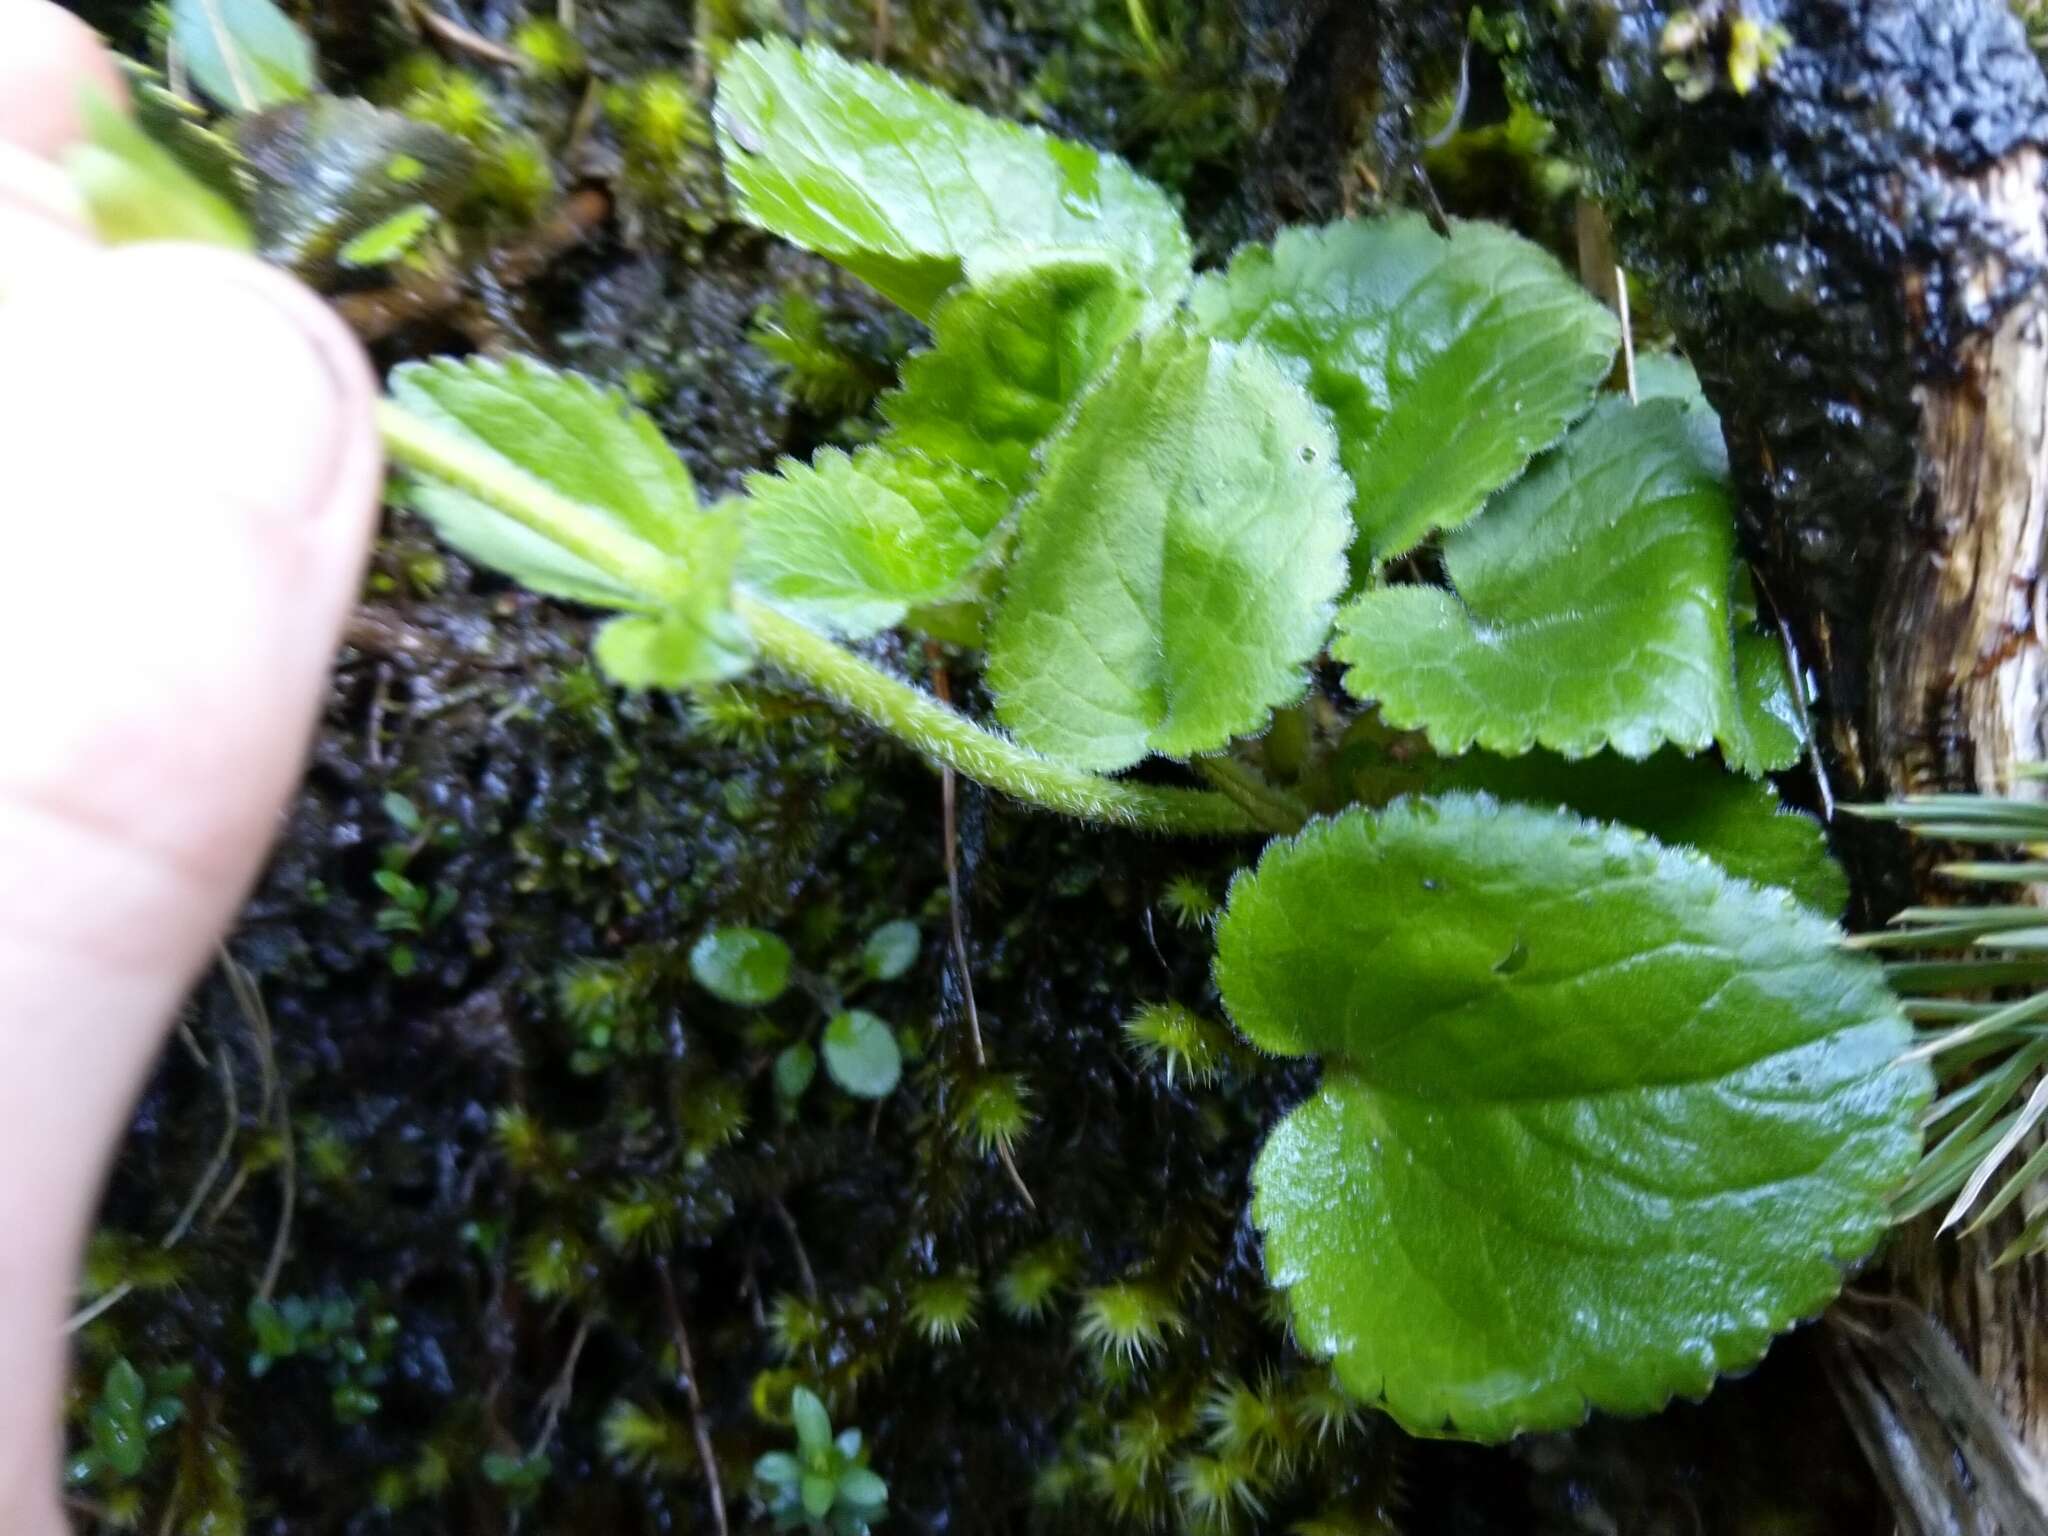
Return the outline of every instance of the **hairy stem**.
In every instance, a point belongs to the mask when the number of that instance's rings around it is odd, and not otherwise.
[[[1187,835],[1243,834],[1260,831],[1263,823],[1229,796],[1201,790],[1153,786],[1110,779],[1050,760],[976,724],[962,714],[799,622],[741,593],[734,596],[735,609],[766,659],[930,759],[997,791],[1077,818]],[[457,487],[610,575],[632,592],[667,591],[675,571],[665,556],[490,452],[426,422],[386,399],[379,407],[379,426],[391,461]]]
[[[1104,778],[1048,759],[983,728],[930,695],[893,676],[799,622],[741,594],[734,604],[764,655],[817,690],[931,758],[988,787],[1041,806],[1084,819],[1186,834],[1246,833],[1261,830],[1254,818],[1227,796],[1210,792],[1138,784]]]

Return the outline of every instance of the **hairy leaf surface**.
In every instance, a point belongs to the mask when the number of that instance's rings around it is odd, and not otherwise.
[[[1481,518],[1445,538],[1444,564],[1454,590],[1400,585],[1366,592],[1340,615],[1333,654],[1350,665],[1344,684],[1357,697],[1378,699],[1389,724],[1423,729],[1438,752],[1458,754],[1474,744],[1512,756],[1538,744],[1572,757],[1609,747],[1637,759],[1668,743],[1692,753],[1744,733],[1732,658],[1729,574],[1734,554],[1731,498],[1716,443],[1711,457],[1684,407],[1666,398],[1635,406],[1611,397]]]
[[[1840,948],[1837,931],[1785,893],[1735,880],[1701,856],[1559,813],[1461,795],[1345,814],[1268,848],[1255,873],[1239,877],[1218,930],[1217,982],[1240,1029],[1266,1050],[1327,1057],[1323,1088],[1277,1127],[1256,1166],[1253,1217],[1264,1234],[1268,1278],[1288,1292],[1298,1336],[1363,1400],[1380,1403],[1412,1432],[1490,1439],[1577,1423],[1589,1409],[1644,1413],[1759,1359],[1774,1334],[1822,1307],[1888,1226],[1887,1191],[1913,1166],[1927,1073],[1891,1065],[1911,1036],[1875,965]]]
[[[748,528],[741,577],[771,601],[822,628],[858,639],[893,625],[913,606],[940,601],[952,592],[982,553],[987,539],[1007,508],[1007,498],[996,487],[952,466],[912,453],[869,447],[851,457],[832,449],[821,450],[810,465],[786,460],[777,475],[752,474],[743,509]]]
[[[445,361],[403,365],[392,376],[392,396],[417,417],[482,449],[601,518],[623,536],[647,577],[636,587],[455,486],[422,475],[408,478],[403,495],[462,554],[540,593],[592,605],[634,611],[599,631],[594,652],[601,666],[629,687],[677,687],[735,676],[750,664],[746,636],[731,608],[731,586],[740,543],[732,514],[700,510],[690,475],[645,414],[584,378],[518,359]]]
[[[839,263],[921,318],[959,278],[968,259],[1005,251],[1096,249],[1115,254],[1162,314],[1188,284],[1191,246],[1168,195],[1112,156],[977,112],[909,80],[818,48],[770,40],[740,46],[720,75],[716,116],[726,169],[745,216],[759,226]]]
[[[1237,734],[1255,729],[1305,686],[1304,664],[1320,649],[1343,581],[1348,487],[1334,460],[1334,442],[1316,407],[1259,351],[1165,331],[1128,345],[1047,448],[1043,475],[1020,509],[1016,548],[990,641],[988,675],[1002,720],[1025,745],[1097,771],[1121,769],[1154,752],[1182,758],[1221,747]]]
[[[1769,782],[1731,775],[1710,757],[1688,757],[1667,748],[1639,763],[1608,752],[1575,762],[1538,749],[1513,759],[1477,752],[1442,762],[1430,778],[1430,791],[1469,790],[1546,808],[1561,807],[1592,820],[1617,822],[1646,832],[1668,846],[1694,848],[1708,855],[1728,873],[1758,885],[1785,887],[1821,915],[1839,918],[1849,900],[1846,875],[1830,855],[1821,826],[1813,818],[1784,808]]]
[[[1036,450],[1141,319],[1144,295],[1121,265],[1104,253],[1060,251],[975,264],[968,284],[949,293],[933,315],[934,344],[904,365],[902,390],[884,399],[883,411],[895,428],[888,444],[983,475],[1012,497],[1022,492],[1034,472]]]
[[[252,112],[312,95],[317,85],[313,47],[304,33],[272,0],[171,0],[171,35],[193,80],[216,104],[231,111]]]
[[[1248,248],[1222,273],[1198,283],[1190,303],[1198,324],[1218,337],[1261,342],[1331,412],[1338,425],[1344,467],[1356,485],[1353,513],[1361,535],[1352,557],[1359,565],[1401,554],[1435,530],[1461,525],[1587,408],[1609,368],[1620,336],[1614,318],[1537,246],[1495,225],[1459,222],[1446,240],[1415,214],[1284,231],[1273,246]]]

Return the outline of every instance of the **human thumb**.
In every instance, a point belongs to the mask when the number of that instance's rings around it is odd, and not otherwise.
[[[0,622],[0,1144],[0,1384],[0,1470],[0,1515],[9,1492],[55,1476],[54,1409],[63,1375],[60,1324],[105,1162],[173,1012],[248,890],[299,772],[341,625],[359,584],[380,475],[370,370],[352,338],[311,294],[243,256],[167,245],[81,253],[59,273],[42,272],[0,304]]]

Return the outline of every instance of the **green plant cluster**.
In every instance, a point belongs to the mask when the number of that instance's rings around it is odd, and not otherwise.
[[[429,582],[402,526],[381,571],[405,637],[409,702],[361,672],[352,778],[302,814],[323,856],[273,875],[285,898],[255,958],[306,1035],[280,1069],[242,998],[213,1027],[249,1030],[253,1119],[188,1246],[108,1240],[87,1352],[219,1359],[130,1498],[168,1528],[239,1529],[244,1471],[272,1515],[313,1487],[246,1407],[354,1369],[380,1373],[332,1448],[400,1529],[432,1530],[464,1506],[561,1528],[650,1529],[724,1513],[868,1522],[877,1492],[804,1407],[860,1427],[895,1521],[921,1525],[981,1502],[1014,1528],[1392,1530],[1408,1503],[1472,1508],[1457,1462],[1396,1432],[1361,1397],[1427,1434],[1561,1423],[1556,1383],[1629,1409],[1703,1387],[1820,1295],[1812,1260],[1867,1248],[1913,1090],[1882,1075],[1891,1007],[1826,932],[1842,887],[1816,833],[1750,774],[1796,754],[1801,724],[1733,561],[1711,418],[1679,372],[1645,370],[1640,408],[1596,397],[1613,332],[1540,254],[1496,230],[1392,218],[1293,232],[1190,284],[1189,240],[1168,197],[1111,159],[978,116],[817,49],[728,45],[745,25],[713,14],[730,195],[716,181],[698,82],[654,74],[592,96],[633,172],[616,182],[631,239],[677,251],[735,212],[818,250],[931,324],[897,391],[818,319],[814,267],[772,308],[739,311],[812,411],[877,412],[830,450],[702,502],[663,428],[729,489],[736,460],[700,452],[707,386],[684,366],[605,365],[633,401],[541,364],[435,364],[409,373],[386,430],[415,473],[404,493],[466,557]],[[1389,1107],[1490,1057],[1492,1038],[1443,1002],[1477,985],[1538,1042],[1569,1165],[1628,1155],[1647,1106],[1707,1145],[1744,1138],[1743,1097],[1791,1086],[1798,1130],[1687,1187],[1703,1242],[1758,1250],[1727,1293],[1741,1326],[1705,1344],[1650,1288],[1627,1360],[1606,1359],[1519,1292],[1529,1352],[1505,1406],[1455,1395],[1502,1354],[1457,1326],[1397,1392],[1302,1298],[1334,1282],[1343,1301],[1402,1243],[1404,1211],[1351,1202],[1319,1233],[1288,1210],[1331,1210],[1328,1171],[1430,1152],[1426,1134],[1386,1147]],[[969,779],[1079,814],[1188,832],[1312,829],[1245,862],[1018,823],[960,784],[968,935],[956,954],[934,786],[752,671],[762,660]],[[469,69],[412,70],[407,108],[489,165],[566,129],[585,65],[570,34],[521,31],[532,82],[510,94]],[[1629,1051],[1587,1049],[1557,988],[1608,1019],[1605,970],[1636,972],[1661,1012],[1728,1025],[1699,1094],[1644,1098]],[[562,172],[546,158],[420,218],[408,202],[349,233],[387,268],[469,254],[551,207]],[[836,110],[868,103],[919,129],[912,181],[936,166],[1016,175],[1021,245],[942,197],[919,209]],[[296,1246],[277,1308],[210,1318],[149,1288],[178,1267],[267,1254],[278,1214]],[[1513,1106],[1532,1080],[1506,1071],[1439,1110],[1504,1189],[1546,1189]],[[620,699],[571,661],[584,621],[472,583],[471,562],[603,611],[596,660],[613,677],[694,692]],[[1382,1049],[1358,974],[1314,969],[1350,948],[1448,1039],[1437,1058]],[[1772,1213],[1731,1220],[1732,1191],[1806,1149],[1824,1170]],[[1577,951],[1529,914],[1614,911],[1615,955]],[[1342,1317],[1350,1341],[1416,1333],[1414,1299],[1386,1269],[1384,1317]],[[336,1000],[359,1020],[412,1019],[396,1064],[336,1034]],[[391,1278],[364,1306],[396,1329],[321,1320],[364,1262]],[[807,160],[779,113],[806,101],[845,142]],[[1790,977],[1789,1005],[1717,1002],[1757,964]],[[1539,605],[1592,583],[1614,596],[1610,623]],[[1409,845],[1413,888],[1374,883],[1374,842]],[[753,1479],[796,1415],[798,1477]],[[1570,1137],[1602,1096],[1630,1123]],[[445,740],[384,740],[394,708]],[[1075,700],[1062,691],[1091,674],[1140,685]],[[321,1088],[335,1077],[392,1086],[366,1103]],[[251,1374],[261,1355],[329,1366]],[[1474,408],[1473,370],[1509,381]],[[163,178],[132,206],[172,207]]]

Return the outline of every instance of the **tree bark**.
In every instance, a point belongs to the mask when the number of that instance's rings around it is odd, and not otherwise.
[[[2048,282],[2048,81],[2003,0],[1493,0],[1512,86],[1560,126],[1614,228],[1623,259],[1675,330],[1723,418],[1742,497],[1745,541],[1769,602],[1788,625],[1813,685],[1823,761],[1835,798],[1864,799],[1937,788],[2012,791],[2012,765],[2048,759]],[[2026,1446],[2048,1454],[2048,1262],[1990,1267],[2011,1231],[1959,1242],[1914,1228],[1890,1256],[1892,1281],[1949,1329]],[[1926,885],[1926,867],[1897,838],[1836,824],[1870,919],[1911,897],[1950,899]],[[1742,66],[1759,37],[1776,56],[1750,84]],[[2048,1521],[2008,1517],[1999,1528],[2048,1530]]]

